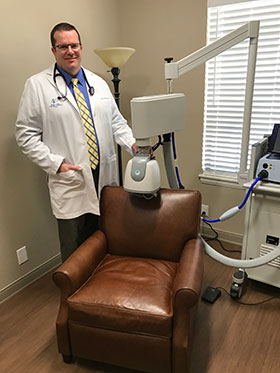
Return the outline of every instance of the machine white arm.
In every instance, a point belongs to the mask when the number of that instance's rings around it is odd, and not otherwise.
[[[140,147],[150,146],[153,135],[166,134],[182,129],[181,123],[183,118],[182,109],[178,110],[174,109],[177,102],[177,98],[175,94],[171,94],[171,84],[172,80],[213,58],[249,37],[250,41],[244,111],[242,143],[241,151],[239,179],[242,186],[246,180],[248,150],[253,92],[256,60],[258,35],[259,29],[259,21],[252,21],[232,32],[186,57],[176,62],[165,63],[165,76],[169,87],[167,95],[150,96],[131,99],[132,126],[137,145]],[[130,171],[126,173],[125,189],[136,192],[138,188],[140,193],[149,194],[149,189],[145,184],[145,180],[147,176],[145,172],[149,159],[145,157],[145,162],[141,162],[141,169],[137,166],[140,158],[136,156],[138,158],[133,161],[134,165],[129,164]],[[168,168],[167,172],[169,183],[171,188],[177,188],[178,184],[176,180],[175,171],[171,154],[170,142],[163,145],[165,164]],[[155,191],[155,185],[160,186],[159,179],[156,184],[153,183],[153,194]],[[133,185],[128,186],[131,180]],[[180,125],[176,126],[177,121]]]
[[[182,75],[194,68],[204,63],[248,38],[250,39],[247,72],[247,76],[245,97],[243,121],[242,139],[240,163],[238,176],[240,184],[242,185],[248,180],[247,171],[247,165],[250,129],[254,84],[258,40],[259,30],[259,21],[251,21],[221,38],[176,62],[165,63],[165,79],[167,80],[168,88],[168,93],[172,92],[171,84],[173,79],[179,78]]]
[[[166,80],[179,78],[182,75],[194,68],[204,63],[213,58],[237,44],[243,41],[248,38],[252,39],[256,44],[259,30],[259,21],[252,21],[222,37],[210,44],[185,57],[180,60],[176,62],[172,62],[165,64],[165,78]]]

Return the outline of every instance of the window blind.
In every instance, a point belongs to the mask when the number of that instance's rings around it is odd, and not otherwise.
[[[245,91],[248,55],[249,41],[245,41],[207,62],[206,67],[205,86],[204,124],[202,162],[203,174],[212,173],[234,175],[239,171],[242,133]],[[249,164],[251,145],[262,138],[264,134],[270,134],[275,123],[280,123],[280,0],[256,0],[208,8],[208,25],[207,38],[210,43],[248,22],[255,20],[260,20],[260,29],[254,90],[248,160]]]

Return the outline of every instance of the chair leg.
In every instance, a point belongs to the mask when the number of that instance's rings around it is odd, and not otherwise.
[[[70,355],[66,355],[62,354],[63,360],[65,363],[70,364],[71,364],[73,360],[72,361],[72,356]]]

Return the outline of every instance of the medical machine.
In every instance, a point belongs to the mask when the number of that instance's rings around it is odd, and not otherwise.
[[[131,110],[133,134],[136,139],[136,144],[139,148],[139,152],[128,163],[125,174],[124,189],[130,192],[139,194],[148,195],[154,194],[160,189],[160,173],[157,161],[151,157],[150,150],[152,143],[152,137],[163,134],[184,129],[186,117],[185,108],[185,98],[184,94],[179,93],[175,94],[167,94],[135,98],[131,100]],[[171,153],[166,152],[165,156],[166,162],[170,165]],[[169,172],[170,166],[169,166],[166,171]],[[160,128],[157,127],[160,122]]]
[[[165,66],[165,76],[167,83],[167,95],[140,97],[131,100],[132,128],[139,151],[128,163],[124,180],[124,189],[145,198],[153,198],[160,186],[160,174],[158,165],[150,150],[152,137],[163,134],[164,139],[163,146],[165,165],[169,184],[172,189],[182,187],[179,179],[174,148],[174,132],[184,128],[185,118],[185,99],[183,94],[177,93],[172,93],[172,81],[187,72],[244,40],[250,38],[248,62],[243,124],[241,156],[238,178],[240,186],[249,181],[250,174],[247,170],[247,163],[251,116],[254,81],[259,25],[259,21],[252,21],[245,25],[177,62],[172,62],[172,58],[167,58]],[[206,253],[213,258],[223,264],[234,267],[241,268],[243,272],[245,268],[255,268],[276,260],[280,255],[280,248],[278,243],[268,251],[249,256],[243,252],[240,260],[227,257],[219,253],[202,239],[204,243]],[[257,183],[268,177],[267,170],[263,166],[261,171],[257,174],[257,178],[246,187],[248,191],[243,203],[225,212],[217,221],[225,220],[238,213],[252,195]],[[275,149],[279,148],[280,141],[277,136]],[[250,230],[246,225],[247,234]],[[171,158],[173,150],[174,159]],[[254,225],[254,221],[249,223]]]
[[[265,170],[267,176],[263,178],[263,181],[255,187],[253,192],[250,196],[246,205],[245,220],[245,225],[242,249],[242,259],[247,260],[257,257],[262,257],[269,253],[273,252],[279,247],[280,239],[280,173],[280,124],[275,124],[271,136],[266,135],[263,139],[252,146],[251,160],[249,174],[252,179]],[[278,257],[258,268],[246,269],[244,274],[250,278],[259,281],[278,287],[280,287],[280,257]],[[241,289],[243,281],[234,287]],[[250,182],[244,184],[244,188],[249,188]]]
[[[241,157],[238,177],[241,185],[248,180],[247,167],[248,148],[253,95],[254,81],[257,51],[257,47],[259,28],[259,21],[251,21],[221,38],[189,55],[176,62],[172,62],[174,58],[166,58],[165,71],[165,77],[167,84],[167,94],[173,95],[172,90],[172,82],[187,72],[213,58],[237,44],[249,38],[249,48],[246,87],[244,107],[244,112],[242,136]],[[145,129],[145,134],[146,138],[151,138],[156,134],[158,135],[162,133],[164,138],[163,145],[165,164],[169,184],[171,188],[176,188],[180,187],[177,164],[172,161],[172,152],[175,160],[174,149],[174,136],[171,135],[177,130],[175,123],[173,128],[173,119],[169,115],[170,123],[162,122],[164,117],[170,109],[169,100],[173,100],[171,96],[164,97],[160,96],[150,96],[143,98],[136,98],[131,100],[132,124],[132,128],[136,141],[140,148],[140,153],[145,152],[148,157],[149,152],[141,147],[145,148],[147,144],[142,146],[141,141],[137,136],[140,131],[139,127],[143,126]],[[145,175],[139,184],[135,178],[135,172],[132,174],[126,171],[124,183],[124,189],[130,191],[130,178],[135,181],[134,187],[138,187],[138,193],[147,194],[147,188],[145,188]],[[159,107],[165,111],[162,113],[156,113]],[[130,164],[128,162],[128,167],[132,169]],[[134,118],[137,118],[137,122],[134,122]],[[155,186],[158,183],[150,183]],[[149,107],[149,111],[145,110]],[[145,116],[141,116],[145,113]]]
[[[267,154],[266,154],[259,159],[257,169],[257,174],[263,170],[265,170],[268,172],[268,176],[264,180],[277,183],[280,183],[280,124],[275,124],[273,130],[271,137],[269,139],[268,150]]]

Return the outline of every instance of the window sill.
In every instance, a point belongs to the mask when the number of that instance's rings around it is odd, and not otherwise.
[[[204,174],[199,174],[199,178],[201,182],[201,183],[211,185],[219,186],[237,189],[242,189],[238,181],[237,176],[232,176],[219,174],[211,173],[202,173]]]

